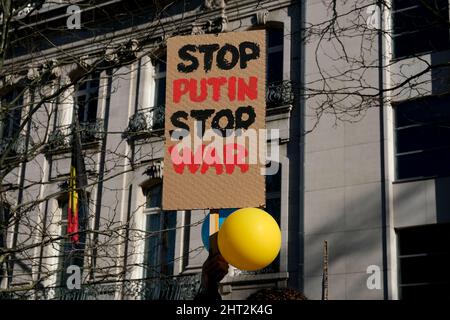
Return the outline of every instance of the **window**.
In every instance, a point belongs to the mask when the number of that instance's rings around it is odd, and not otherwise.
[[[450,175],[450,97],[433,97],[429,97],[407,101],[394,106],[395,116],[397,179],[417,178]]]
[[[96,122],[97,118],[98,92],[99,94],[99,78],[100,78],[98,73],[95,73],[80,83],[77,88],[75,95],[75,102],[78,107],[78,118],[80,123],[91,123]]]
[[[450,299],[450,292],[448,288],[450,284],[450,275],[447,270],[450,260],[450,251],[448,244],[450,241],[450,224],[439,224],[435,225],[424,226],[402,229],[398,231],[399,257],[399,278],[400,298],[406,300],[420,300],[429,299],[446,300]]]
[[[10,212],[10,207],[7,203],[1,202],[0,205],[0,248],[5,248],[7,245],[7,231],[9,222]],[[1,261],[0,266],[0,285],[3,279],[5,263]]]
[[[162,188],[162,184],[159,183],[145,190],[146,200],[146,207],[145,211],[146,217],[146,230],[149,234],[146,239],[145,260],[146,270],[144,276],[146,278],[155,278],[163,276],[168,276],[173,274],[173,263],[175,251],[176,212],[167,212],[161,210]]]
[[[12,139],[18,136],[21,123],[21,117],[23,105],[23,94],[17,90],[14,90],[2,97],[1,102],[1,107],[7,110],[0,112],[1,119],[0,124],[1,129],[0,132],[0,139]]]
[[[266,204],[265,211],[272,215],[280,227],[281,209],[281,186],[282,168],[280,163],[279,165],[279,169],[277,173],[273,175],[267,175],[265,179],[266,197]],[[280,266],[279,254],[276,259],[272,263],[266,267],[260,270],[253,271],[235,270],[233,274],[237,275],[243,274],[247,275],[251,275],[271,273],[279,272]]]
[[[2,248],[6,247],[7,232],[9,221],[10,211],[10,207],[8,204],[4,203],[0,203],[0,248]]]
[[[68,238],[63,238],[60,242],[59,262],[58,269],[59,270],[57,282],[58,285],[65,288],[67,280],[70,275],[66,273],[68,266],[72,265],[76,265],[83,269],[84,261],[84,257],[85,235],[80,233],[79,244],[75,244]],[[61,237],[67,235],[68,217],[68,198],[59,200],[59,207],[61,211]],[[79,220],[80,230],[82,227],[83,215],[81,211],[79,211]]]
[[[428,52],[446,50],[450,48],[448,20],[449,22],[448,5],[448,0],[393,0],[393,28],[394,56],[397,58],[405,57]]]
[[[266,30],[266,41],[267,45],[266,64],[266,105],[268,109],[276,107],[285,106],[293,103],[293,93],[291,80],[283,80],[283,59],[284,53],[283,49],[284,45],[284,30],[282,26],[275,27],[274,26]]]
[[[166,56],[154,60],[154,71],[153,75],[154,83],[154,107],[161,106],[165,106],[166,82]]]
[[[166,56],[164,56],[155,60],[154,61],[154,71],[153,75],[154,83],[154,104],[150,111],[151,115],[151,119],[150,128],[153,130],[162,129],[164,126],[165,99],[166,92]]]
[[[274,175],[266,175],[266,211],[271,214],[280,227],[281,209],[281,186],[282,168],[280,163],[278,172]],[[279,272],[279,255],[272,263],[261,272]]]
[[[270,84],[279,82],[283,80],[283,50],[284,36],[282,28],[271,28],[266,31],[267,53],[267,82],[270,86]]]
[[[280,227],[281,209],[281,164],[279,164],[279,169],[277,173],[273,175],[266,176],[266,211],[272,215],[272,216]],[[280,255],[268,266],[258,273],[278,272],[280,268]]]
[[[132,140],[148,138],[154,134],[162,134],[164,126],[165,114],[166,76],[166,55],[162,55],[157,58],[152,59],[150,68],[145,68],[146,71],[151,80],[150,88],[144,88],[145,94],[145,103],[140,110],[130,117],[128,125],[124,133],[124,137],[128,140]]]
[[[278,171],[275,175],[266,175],[266,209],[275,219],[279,224],[280,222],[281,198],[281,164]]]

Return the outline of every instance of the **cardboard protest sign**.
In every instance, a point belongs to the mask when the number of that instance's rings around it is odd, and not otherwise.
[[[165,131],[164,179],[163,184],[163,210],[185,210],[192,209],[258,207],[265,204],[265,180],[261,170],[265,163],[265,114],[266,56],[265,31],[249,31],[207,35],[184,36],[169,38],[167,49],[167,77]]]

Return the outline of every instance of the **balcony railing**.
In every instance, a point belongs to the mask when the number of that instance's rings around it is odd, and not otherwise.
[[[158,106],[156,107],[143,109],[131,116],[129,120],[128,126],[124,132],[123,137],[128,140],[140,139],[148,137],[164,128],[165,112],[165,106]],[[284,81],[274,82],[267,85],[266,102],[267,108],[271,108],[293,104],[294,100],[294,87],[291,81]]]
[[[145,279],[89,284],[82,285],[80,290],[74,289],[70,290],[65,287],[52,287],[42,288],[24,291],[18,291],[0,292],[0,299],[44,300],[111,300],[119,298],[126,300],[192,300],[198,291],[200,284],[200,274],[177,276],[153,279]]]
[[[72,130],[76,127],[73,125],[69,125],[65,126],[60,126],[54,129],[49,135],[46,148],[47,151],[55,151],[68,148],[71,146]],[[80,134],[81,142],[84,144],[95,142],[101,140],[103,136],[103,119],[96,119],[95,121],[83,122],[80,123]]]
[[[271,108],[276,107],[293,104],[295,96],[294,95],[294,87],[292,82],[288,80],[284,80],[286,81],[281,81],[269,83],[267,86],[266,98],[266,102],[267,108]]]
[[[131,116],[129,120],[128,126],[125,131],[123,135],[127,140],[130,140],[148,137],[155,131],[159,131],[164,128],[165,112],[165,106],[161,105],[156,107],[143,109]]]
[[[5,154],[3,153],[8,152],[8,157],[12,157],[19,156],[24,154],[26,149],[26,136],[23,134],[19,134],[17,138],[9,137],[5,137],[0,140],[0,154]]]

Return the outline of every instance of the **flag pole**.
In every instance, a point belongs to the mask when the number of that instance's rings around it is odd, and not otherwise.
[[[77,223],[78,227],[76,231],[79,232],[85,230],[79,230],[85,228],[86,224],[85,220],[87,216],[87,195],[86,191],[87,179],[83,153],[82,152],[82,145],[80,131],[81,131],[78,116],[78,109],[75,105],[74,112],[73,126],[72,137],[72,145],[73,143],[72,156],[73,162],[71,165],[75,170],[75,190],[72,190],[77,193],[78,201],[78,213],[76,218],[78,219]],[[78,243],[79,235],[78,232],[75,236],[76,241],[74,242]]]

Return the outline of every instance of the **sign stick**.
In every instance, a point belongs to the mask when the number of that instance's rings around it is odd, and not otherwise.
[[[219,229],[219,210],[217,209],[212,209],[210,210],[209,219],[209,246],[210,248],[209,253],[211,256],[219,252],[218,248],[217,237]]]
[[[325,240],[323,246],[323,265],[322,284],[322,300],[328,300],[328,241]]]

